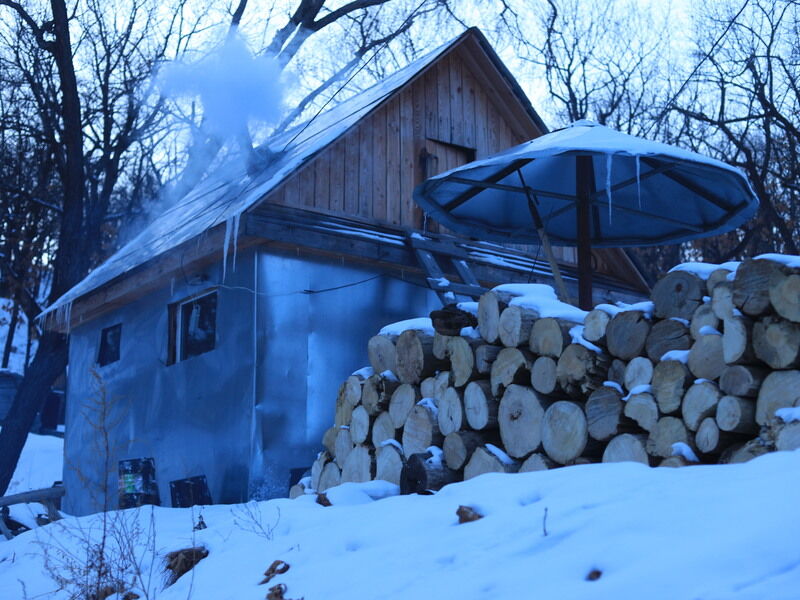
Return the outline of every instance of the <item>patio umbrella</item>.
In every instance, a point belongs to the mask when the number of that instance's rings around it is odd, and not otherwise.
[[[542,244],[559,278],[548,244],[578,247],[579,303],[583,309],[591,306],[591,247],[624,247],[669,244],[723,233],[738,227],[754,215],[759,203],[746,177],[737,168],[690,151],[628,135],[589,121],[577,121],[568,127],[540,137],[490,157],[473,162],[432,177],[414,189],[414,198],[424,211],[450,229],[478,239],[512,243]]]

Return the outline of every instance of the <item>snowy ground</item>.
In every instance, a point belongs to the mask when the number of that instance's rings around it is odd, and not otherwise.
[[[159,508],[110,514],[112,531],[121,518],[130,532],[131,520],[138,517],[143,533],[125,536],[138,542],[145,570],[138,593],[144,598],[214,600],[264,598],[270,585],[286,584],[286,598],[311,600],[424,599],[655,599],[676,600],[720,599],[787,600],[800,598],[800,521],[795,514],[800,503],[800,451],[769,454],[745,464],[652,469],[633,463],[597,464],[524,474],[492,474],[449,486],[434,496],[402,496],[373,500],[397,490],[384,482],[346,484],[329,491],[332,508],[315,504],[313,496],[238,506],[213,506],[202,510],[208,529],[192,532],[197,510]],[[98,529],[100,516],[61,521],[0,544],[0,599],[27,597],[68,598],[44,572],[43,555],[80,557],[89,531]],[[210,555],[174,585],[162,591],[162,557],[168,552],[196,545],[206,546]],[[290,570],[263,587],[258,585],[264,571],[276,558],[288,562]],[[457,506],[468,505],[486,516],[477,522],[457,524]],[[156,568],[150,572],[151,554],[143,550],[148,541],[156,550]],[[152,513],[155,534],[146,534]],[[586,579],[594,569],[601,575],[594,581]],[[49,572],[65,572],[50,564]]]

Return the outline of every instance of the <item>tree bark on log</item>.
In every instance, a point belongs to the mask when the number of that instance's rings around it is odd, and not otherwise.
[[[716,417],[716,422],[721,431],[734,432],[746,434],[753,434],[757,433],[758,428],[755,421],[756,404],[754,400],[731,395],[726,395],[721,398],[717,406]]]
[[[435,358],[443,361],[447,359],[447,345],[452,336],[440,334],[439,332],[435,332],[433,338],[432,352]]]
[[[670,414],[679,410],[686,390],[693,379],[686,365],[678,361],[663,361],[655,365],[651,389],[661,413]]]
[[[436,455],[428,451],[412,454],[408,459],[401,473],[401,494],[420,493],[428,491],[437,491],[446,485],[458,480],[458,473],[445,465],[440,450]]]
[[[736,396],[749,397],[756,397],[765,377],[767,374],[767,370],[761,367],[746,365],[729,365],[723,371],[720,377],[720,387],[724,393]]]
[[[560,464],[567,464],[581,456],[586,448],[588,440],[588,429],[586,417],[581,407],[577,403],[566,401],[557,401],[547,408],[541,426],[542,445],[545,452],[551,459]]]
[[[542,394],[549,395],[555,393],[558,388],[557,375],[557,362],[553,358],[545,356],[539,356],[533,363],[531,369],[531,386],[538,392]]]
[[[372,375],[363,383],[361,401],[362,405],[370,416],[375,416],[388,409],[392,395],[399,386],[399,382],[391,378],[385,377],[381,375]]]
[[[651,456],[664,457],[672,456],[673,451],[672,444],[680,442],[688,444],[690,440],[688,431],[684,423],[681,419],[674,417],[668,416],[660,418],[656,425],[650,433],[648,437],[646,449]]]
[[[659,413],[658,406],[653,396],[649,393],[640,393],[631,395],[625,403],[624,411],[624,415],[637,423],[640,427],[646,431],[651,432],[656,425],[659,419]]]
[[[613,462],[638,462],[647,465],[650,463],[650,458],[646,450],[647,438],[647,434],[641,434],[623,433],[610,440],[604,451],[602,458],[602,462],[606,463]]]
[[[543,318],[536,321],[532,328],[529,343],[530,350],[535,354],[541,356],[546,356],[557,359],[561,356],[565,349],[571,342],[571,337],[568,331],[576,325],[573,323],[553,318]]]
[[[671,319],[656,322],[651,329],[646,339],[645,352],[652,362],[658,362],[666,352],[674,350],[688,350],[691,345],[691,339],[689,328],[681,322]]]
[[[594,344],[603,345],[605,344],[606,333],[607,327],[611,319],[610,315],[601,309],[592,309],[586,316],[584,322],[584,330],[583,335],[586,340]]]
[[[340,386],[337,396],[336,410],[334,423],[338,427],[345,425],[349,425],[353,409],[361,402],[363,381],[359,376],[351,375]]]
[[[512,305],[504,309],[501,314],[498,322],[499,338],[502,344],[506,347],[516,348],[516,347],[528,344],[531,336],[531,329],[534,327],[534,323],[538,317],[538,313],[530,309]]]
[[[618,391],[610,387],[602,386],[590,395],[585,405],[588,433],[593,439],[600,441],[606,441],[619,434],[623,421],[624,404]]]
[[[531,363],[531,357],[529,353],[516,348],[504,348],[499,353],[492,366],[490,378],[492,395],[497,396],[501,395],[503,390],[510,385],[515,383],[519,384],[526,383],[529,379],[529,371]]]
[[[611,319],[606,330],[606,343],[609,353],[618,358],[627,361],[642,354],[650,331],[650,324],[642,311],[625,311],[617,314]]]
[[[780,273],[781,266],[777,263],[767,260],[747,259],[741,263],[737,270],[733,283],[733,304],[744,313],[751,316],[758,316],[768,311],[770,307],[770,281],[773,274]]]
[[[724,360],[722,340],[722,335],[710,334],[712,335],[703,335],[694,342],[690,351],[687,363],[690,371],[696,378],[713,380],[719,378],[726,365]]]
[[[518,463],[507,464],[502,461],[494,454],[484,447],[479,447],[473,452],[471,457],[464,469],[464,479],[467,480],[478,476],[487,473],[497,472],[502,473],[512,473],[517,471],[519,467]]]
[[[757,397],[755,421],[760,425],[765,425],[774,417],[776,409],[800,405],[800,371],[793,370],[775,371],[769,374],[764,380]]]
[[[720,457],[719,463],[724,464],[736,464],[746,462],[769,452],[769,449],[763,445],[756,439],[742,444],[736,445],[724,451]]]
[[[396,374],[401,383],[417,384],[426,377],[431,375],[439,368],[443,366],[442,362],[433,356],[433,337],[414,330],[403,331],[396,341]]]
[[[367,348],[369,361],[375,374],[379,374],[387,371],[396,372],[396,354],[395,341],[398,336],[376,335],[369,339]]]
[[[772,316],[766,316],[759,320],[753,325],[752,332],[753,349],[757,358],[765,363],[773,369],[785,369],[800,366],[800,325]]]
[[[421,398],[420,390],[417,387],[410,384],[402,384],[393,392],[389,405],[389,414],[393,424],[396,429],[403,427],[411,412],[416,404]]]
[[[487,435],[483,432],[465,431],[457,431],[449,434],[445,437],[443,445],[444,456],[448,467],[455,470],[462,469],[470,458],[475,449],[489,443],[495,443],[498,439],[493,435]]]
[[[443,439],[438,427],[436,410],[431,407],[430,402],[416,404],[406,422],[403,430],[402,445],[406,456],[426,452],[429,446],[441,446]]]
[[[376,479],[387,481],[396,485],[400,485],[401,475],[402,470],[405,461],[401,450],[396,446],[392,444],[385,444],[376,448]]]
[[[682,408],[683,419],[689,430],[696,432],[704,418],[716,415],[717,406],[722,395],[714,382],[706,381],[702,382],[693,384],[687,391],[684,397]]]
[[[653,364],[648,358],[642,357],[635,357],[627,364],[623,378],[625,388],[629,391],[633,390],[636,386],[647,385],[651,383],[654,369]]]
[[[499,406],[499,401],[491,394],[491,386],[489,382],[484,380],[476,380],[468,384],[464,393],[464,400],[466,419],[470,427],[476,430],[482,430],[486,428],[492,428],[497,426],[497,418]]]
[[[524,386],[512,384],[506,390],[499,405],[498,422],[503,446],[505,450],[511,457],[518,458],[524,457],[538,448],[541,442],[541,428],[546,405],[545,401],[532,389]]]
[[[590,350],[579,344],[569,344],[558,360],[556,372],[558,384],[564,392],[576,399],[584,399],[602,384],[606,377],[608,370],[608,358]]]
[[[755,355],[752,343],[752,331],[753,323],[749,318],[742,316],[734,316],[724,320],[723,331],[723,357],[726,364],[751,363],[755,361]]]
[[[690,320],[696,308],[700,305],[705,294],[705,283],[697,276],[686,271],[673,271],[664,275],[654,286],[651,297],[654,304],[654,312],[655,316],[666,319],[673,317]]]
[[[477,372],[482,375],[490,374],[492,365],[501,349],[501,347],[487,344],[484,344],[477,347],[475,351],[475,368]]]
[[[375,448],[380,447],[382,442],[386,440],[396,440],[396,429],[388,412],[381,412],[375,419],[372,427],[371,438],[372,444]]]
[[[461,393],[453,387],[448,387],[438,403],[438,412],[437,417],[439,429],[442,435],[445,436],[452,432],[462,430],[465,425],[465,413]]]
[[[357,483],[361,483],[369,481],[373,479],[375,475],[375,462],[373,454],[367,447],[359,444],[355,446],[349,454],[342,467],[341,478],[342,483],[350,482]]]

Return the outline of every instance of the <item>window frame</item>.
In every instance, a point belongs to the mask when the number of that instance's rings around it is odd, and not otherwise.
[[[217,327],[217,318],[219,306],[219,300],[218,287],[207,289],[175,302],[168,304],[168,327],[167,366],[172,365],[215,350],[218,344]],[[212,347],[201,352],[184,356],[184,339],[185,333],[183,323],[183,309],[186,305],[194,303],[201,299],[212,295],[215,296],[214,325],[214,338]]]
[[[101,368],[120,361],[121,357],[121,341],[122,323],[120,322],[101,329],[100,334],[100,339],[96,356],[96,365]],[[118,334],[116,346],[115,358],[106,362],[100,362],[104,355],[104,349],[106,349],[107,337],[107,333],[109,333],[113,330],[118,330]]]

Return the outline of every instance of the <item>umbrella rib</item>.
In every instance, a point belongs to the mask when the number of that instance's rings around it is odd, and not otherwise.
[[[677,173],[670,173],[668,172],[664,175],[682,186],[723,210],[728,211],[731,207],[728,206],[707,190],[699,186]],[[653,167],[654,159],[643,158],[642,160],[649,166]]]
[[[641,175],[638,179],[635,177],[625,180],[611,187],[611,191],[614,192],[641,181],[643,181],[675,167],[675,164],[669,163],[653,169]],[[592,196],[593,199],[599,198],[607,194],[606,188],[596,192]]]
[[[441,207],[447,211],[451,211],[468,201],[484,189],[480,184],[487,183],[493,184],[525,165],[534,159],[520,159],[514,161],[487,180],[483,181],[478,181],[464,180],[467,184],[474,186],[456,198]],[[447,180],[454,181],[459,178],[447,178],[439,180],[440,184]]]

